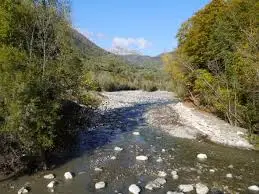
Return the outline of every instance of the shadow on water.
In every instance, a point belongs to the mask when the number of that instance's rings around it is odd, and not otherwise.
[[[98,118],[94,126],[91,129],[85,128],[81,131],[78,139],[78,143],[68,152],[64,153],[56,153],[50,162],[50,166],[53,166],[53,169],[63,165],[68,162],[85,154],[92,155],[96,149],[110,143],[118,138],[119,135],[132,131],[139,127],[146,125],[145,121],[144,114],[148,109],[153,108],[159,106],[163,106],[172,103],[177,103],[177,100],[167,100],[169,101],[157,102],[142,103],[131,105],[133,106],[119,108],[111,109],[101,112],[95,113],[97,114],[92,116]]]

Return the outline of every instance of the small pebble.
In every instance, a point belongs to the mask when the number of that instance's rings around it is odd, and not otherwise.
[[[46,186],[50,189],[55,188],[53,187],[58,184],[57,183],[56,181],[52,181]]]
[[[229,173],[225,175],[227,176],[225,177],[229,178],[233,178],[233,175],[230,173]]]
[[[159,171],[158,174],[159,177],[166,177],[167,175],[167,173],[163,171]]]
[[[140,133],[136,131],[137,132],[133,132],[133,135],[139,136],[140,134]]]
[[[124,149],[120,147],[118,147],[117,146],[113,149],[116,151],[122,151]]]
[[[251,185],[253,186],[249,186],[248,189],[249,190],[253,192],[259,192],[259,186],[255,185]]]
[[[44,175],[44,177],[42,178],[47,179],[54,179],[55,177],[55,175],[53,174],[47,174],[49,175]]]
[[[71,172],[65,172],[64,175],[65,179],[70,180],[68,179],[73,179],[73,176]]]
[[[95,189],[100,189],[105,188],[106,185],[105,182],[102,181],[95,184]]]
[[[129,186],[129,191],[133,194],[139,194],[141,190],[136,184],[133,184]]]
[[[136,156],[136,160],[144,161],[148,160],[148,157],[143,155],[139,155],[141,156]]]

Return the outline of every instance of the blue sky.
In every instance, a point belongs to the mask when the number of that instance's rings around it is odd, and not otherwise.
[[[74,0],[72,3],[72,18],[73,26],[99,46],[107,50],[111,50],[115,52],[124,53],[128,53],[135,52],[151,56],[155,56],[165,51],[169,51],[177,46],[177,41],[175,37],[182,22],[186,21],[190,17],[198,10],[206,5],[211,0]]]

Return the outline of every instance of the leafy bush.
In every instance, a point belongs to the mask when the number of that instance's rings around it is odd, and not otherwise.
[[[79,122],[82,118],[80,112],[86,111],[88,115],[96,104],[92,97],[84,98],[84,103],[86,103],[86,108],[81,107],[71,102],[80,100],[82,71],[83,64],[79,56],[77,55],[71,42],[71,27],[68,21],[68,16],[65,12],[67,9],[66,5],[56,1],[42,1],[35,3],[32,1],[16,1],[2,0],[0,6],[1,23],[0,30],[0,129],[0,135],[1,141],[0,154],[5,159],[1,165],[0,168],[17,171],[23,168],[23,162],[30,162],[35,159],[46,168],[47,153],[64,146],[76,136]],[[95,87],[86,81],[83,86],[90,88]]]

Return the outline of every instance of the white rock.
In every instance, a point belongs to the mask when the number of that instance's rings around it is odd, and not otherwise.
[[[71,172],[65,172],[64,175],[65,179],[69,180],[67,179],[73,179],[73,176]]]
[[[105,184],[106,186],[105,182],[102,181],[95,184],[95,189],[100,189],[105,188]]]
[[[154,180],[156,182],[162,185],[164,185],[166,183],[166,179],[162,178],[158,178]]]
[[[215,170],[214,169],[210,169],[209,172],[211,173],[215,173]]]
[[[201,154],[203,153],[199,154],[198,153],[197,158],[200,160],[206,160],[207,159],[207,155],[205,154]]]
[[[172,177],[174,175],[177,175],[177,171],[173,170],[171,173]]]
[[[139,194],[141,190],[136,184],[133,184],[129,186],[129,191],[133,194]]]
[[[184,185],[180,185],[178,186],[179,190],[185,193],[190,192],[194,190],[193,186],[190,184],[182,184]]]
[[[248,189],[249,190],[253,192],[259,192],[259,186],[255,185],[251,185],[253,186],[249,186]]]
[[[111,157],[112,160],[116,160],[116,157],[114,156]]]
[[[179,177],[177,174],[172,176],[173,178],[173,180],[177,180]]]
[[[139,155],[141,156],[136,156],[136,160],[144,161],[148,160],[148,157],[143,155]]]
[[[233,169],[234,167],[232,164],[228,166],[228,168]]]
[[[53,187],[58,184],[57,183],[56,181],[52,181],[46,186],[50,189],[55,188]]]
[[[167,181],[163,178],[158,178],[153,181],[148,182],[146,186],[144,187],[147,189],[152,191],[153,189],[157,189],[162,187],[162,184],[163,186],[166,182]]]
[[[163,161],[161,157],[160,157],[155,161],[158,162],[162,162]]]
[[[47,174],[49,175],[44,175],[44,179],[54,179],[55,177],[55,175],[53,174]]]
[[[113,149],[116,151],[122,151],[124,149],[120,147],[118,147],[117,146]]]
[[[164,149],[162,149],[162,152],[166,152],[166,150]]]
[[[196,189],[196,193],[199,194],[207,194],[209,192],[209,188],[205,185],[201,183],[198,183],[195,185]]]
[[[140,134],[140,133],[136,131],[132,133],[134,134],[133,135],[139,136]]]
[[[225,175],[227,176],[225,177],[229,178],[233,178],[233,175],[230,173],[229,173]]]
[[[160,188],[161,185],[153,181],[150,181],[150,183],[149,181],[145,187],[145,189],[152,191],[154,189]]]
[[[244,135],[244,132],[239,131],[238,130],[237,135],[242,136]]]
[[[167,175],[167,173],[163,171],[158,171],[158,176],[161,177],[166,177]]]
[[[101,168],[96,167],[94,170],[97,172],[102,172],[104,170]]]
[[[24,194],[29,192],[29,191],[26,187],[22,187],[18,192],[18,194]]]

